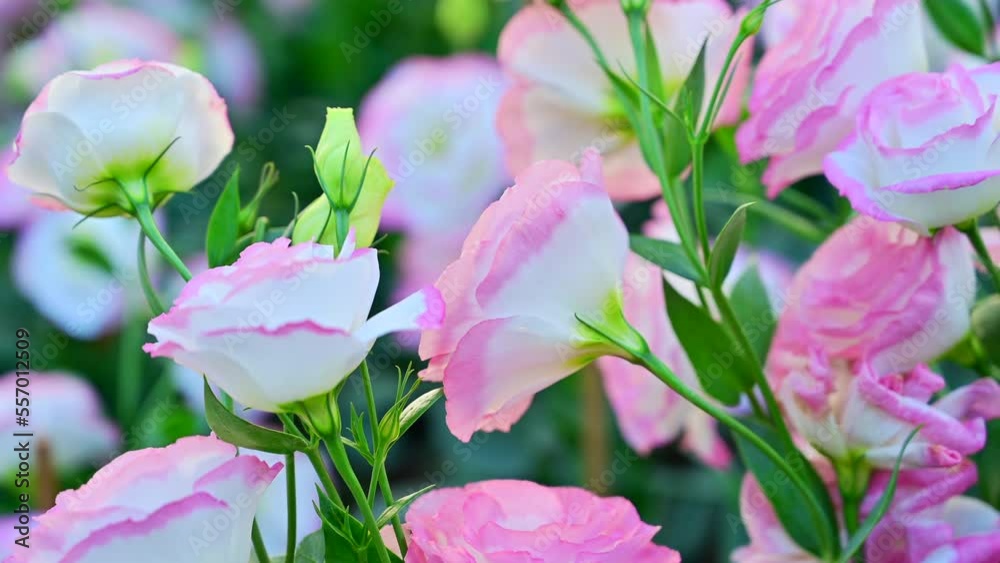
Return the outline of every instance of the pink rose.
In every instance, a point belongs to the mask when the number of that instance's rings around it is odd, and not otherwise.
[[[509,184],[501,144],[494,121],[500,98],[508,84],[495,60],[486,56],[465,54],[445,58],[415,57],[400,62],[366,96],[359,112],[358,129],[368,151],[374,148],[396,185],[386,198],[381,223],[383,228],[404,233],[405,237],[399,249],[400,284],[396,294],[406,295],[435,281],[437,277],[460,253],[463,240],[479,215]]]
[[[1000,513],[983,501],[959,495],[977,481],[977,472],[974,464],[967,462],[953,468],[902,471],[890,510],[876,527],[866,543],[865,560],[870,563],[994,563],[1000,560]],[[884,493],[889,476],[887,471],[874,476],[863,507],[864,512],[870,511]]]
[[[851,365],[845,361],[828,362],[817,353],[806,369],[791,372],[776,392],[793,429],[831,459],[846,462],[861,456],[873,467],[892,470],[908,434],[921,427],[905,451],[903,467],[946,467],[955,465],[984,447],[986,440],[986,421],[1000,418],[1000,384],[990,379],[981,379],[951,392],[930,404],[931,398],[945,387],[945,380],[922,365],[907,373],[880,374],[864,361]]]
[[[595,61],[592,50],[576,30],[555,9],[542,2],[533,2],[518,12],[502,32],[498,52],[500,61],[516,82],[503,98],[498,117],[499,131],[506,145],[508,165],[513,173],[520,173],[537,161],[547,159],[576,160],[589,146],[605,154],[605,185],[615,200],[641,200],[660,195],[661,189],[653,173],[646,167],[634,132],[630,128],[606,74]],[[647,18],[656,43],[667,100],[673,100],[692,69],[702,44],[707,40],[706,71],[709,90],[721,72],[727,52],[739,28],[740,18],[721,0],[654,0]],[[615,72],[620,64],[634,77],[635,65],[626,19],[619,0],[570,0],[569,5],[594,36]],[[732,84],[717,121],[718,126],[739,121],[743,92],[749,81],[752,46],[748,41],[741,53]]]
[[[159,340],[144,347],[153,357],[167,356],[184,366],[201,373],[246,407],[272,412],[281,412],[298,402],[326,394],[354,371],[366,356],[377,338],[391,332],[438,326],[443,312],[440,294],[431,286],[368,319],[379,278],[376,250],[369,248],[354,250],[351,240],[336,259],[332,247],[313,243],[290,246],[289,239],[279,239],[272,243],[257,243],[244,250],[235,265],[211,269],[192,278],[169,311],[150,321],[149,332]]]
[[[123,561],[210,563],[248,561],[251,553],[250,531],[258,501],[281,468],[281,463],[272,466],[251,455],[237,456],[237,448],[212,437],[190,437],[181,439],[171,446],[130,452],[122,455],[100,470],[81,488],[60,493],[54,507],[34,520],[31,550],[16,553],[11,560],[15,563],[59,561],[63,563],[88,563]]]
[[[643,523],[632,504],[624,498],[601,498],[584,489],[568,487],[545,487],[528,481],[496,480],[474,483],[464,487],[433,490],[416,500],[407,513],[405,526],[411,537],[406,563],[450,563],[460,561],[575,563],[598,561],[641,563],[680,563],[678,552],[650,543],[659,528]]]
[[[925,73],[905,75],[885,82],[868,96],[858,112],[855,131],[825,160],[825,171],[831,182],[849,199],[856,210],[881,220],[902,222],[922,232],[963,222],[993,210],[1000,201],[1000,146],[994,124],[998,116],[997,97],[1000,93],[1000,63],[968,71],[957,65],[942,74]]]
[[[819,350],[830,359],[858,360],[867,357],[879,373],[907,372],[919,364],[932,362],[966,336],[970,323],[970,309],[975,297],[976,283],[971,251],[965,239],[954,229],[945,229],[933,237],[926,237],[895,223],[884,223],[860,216],[834,233],[796,274],[787,298],[787,307],[780,318],[767,363],[776,388],[788,370],[802,368],[808,361],[811,349]]]
[[[601,185],[600,157],[593,151],[586,153],[580,171],[567,162],[549,161],[539,163],[519,175],[514,186],[484,212],[466,240],[460,258],[446,269],[436,283],[448,307],[442,328],[424,331],[419,349],[421,357],[431,362],[421,377],[433,381],[443,381],[448,425],[454,435],[466,442],[476,430],[508,430],[527,410],[534,394],[568,376],[601,355],[614,352],[577,319],[577,314],[593,322],[620,322],[620,284],[628,249],[627,232]]]
[[[16,158],[8,169],[8,178],[42,196],[84,214],[113,215],[132,210],[132,201],[146,201],[154,207],[175,193],[189,190],[210,175],[232,148],[233,137],[224,102],[204,77],[185,68],[166,63],[124,60],[98,66],[92,71],[70,71],[52,79],[25,112],[15,144]]]
[[[749,105],[751,116],[738,130],[737,142],[742,160],[746,162],[771,157],[763,181],[772,197],[797,180],[822,172],[824,158],[850,133],[857,110],[864,96],[882,81],[908,72],[925,70],[927,65],[922,31],[923,21],[920,3],[912,0],[825,0],[812,2],[809,8],[801,10],[781,43],[768,50],[759,65]]]

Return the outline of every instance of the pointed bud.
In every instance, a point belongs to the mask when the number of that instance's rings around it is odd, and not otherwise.
[[[651,3],[650,0],[621,0],[621,4],[623,9],[626,14],[631,14],[636,13],[644,16],[648,11]]]
[[[314,152],[315,171],[325,193],[307,207],[299,216],[292,237],[294,242],[312,240],[327,244],[334,244],[338,239],[337,233],[347,233],[350,228],[356,230],[358,247],[368,246],[373,242],[378,226],[384,201],[394,183],[377,157],[363,153],[361,141],[354,122],[353,110],[349,108],[329,108],[325,127],[318,145]],[[335,213],[329,213],[332,201]]]

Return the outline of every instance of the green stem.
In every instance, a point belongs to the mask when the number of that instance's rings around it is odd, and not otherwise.
[[[144,233],[163,256],[184,279],[185,281],[189,281],[192,277],[191,273],[184,263],[165,239],[157,226],[148,203],[142,202],[134,204],[135,215]]]
[[[714,86],[712,95],[707,112],[701,126],[696,133],[695,138],[702,143],[706,141],[722,105],[721,100],[724,94],[724,86],[727,82],[731,67],[740,48],[747,36],[741,31],[730,46],[726,59]]]
[[[286,474],[287,520],[287,544],[285,561],[293,563],[295,560],[295,552],[297,540],[297,518],[296,479],[295,454],[287,454],[285,457],[286,464],[285,469]]]
[[[378,428],[379,421],[373,386],[369,369],[366,360],[361,363],[360,369],[363,380],[370,423],[372,431],[373,451],[379,450],[380,440]],[[363,436],[356,438],[363,439]]]
[[[839,487],[843,504],[843,510],[845,530],[849,539],[855,536],[860,526],[860,513],[861,503],[868,486],[871,470],[865,462],[864,458],[859,458],[850,461],[834,463]]]
[[[405,557],[407,550],[406,540],[400,517],[397,512],[391,519],[394,532],[401,551],[402,556]],[[394,497],[390,485],[388,478],[384,470],[379,475],[380,487],[385,503],[390,506],[395,503]]]
[[[709,261],[711,251],[707,226],[706,212],[704,202],[704,144],[701,140],[691,139],[692,155],[692,180],[696,225],[705,263]]]
[[[345,506],[322,458],[317,448],[313,447],[304,452],[320,479],[326,493],[337,506],[342,508]],[[295,424],[293,419],[287,414],[281,412],[277,415],[284,425],[285,431],[304,439],[308,439],[298,428]]]
[[[258,562],[265,563],[269,563],[270,561],[259,527],[258,523],[255,518],[252,527],[252,543]]]
[[[823,530],[827,528],[822,506],[800,474],[794,470],[782,456],[764,440],[726,411],[700,395],[686,385],[657,357],[650,352],[646,346],[644,350],[630,350],[618,342],[613,342],[633,355],[633,362],[644,367],[682,397],[726,426],[756,447],[787,475],[792,483],[805,499],[809,514],[817,530]],[[826,534],[821,534],[824,543],[823,552],[832,552],[832,546],[828,545],[830,541]]]
[[[119,359],[117,381],[118,385],[117,394],[117,408],[119,420],[124,424],[131,424],[135,415],[140,402],[141,390],[142,357],[140,353],[145,334],[146,320],[126,310],[124,314],[126,317],[123,331],[119,339],[119,348],[118,355]]]
[[[137,254],[137,259],[139,271],[140,286],[153,314],[158,316],[167,310],[158,295],[149,276],[145,248],[145,244],[146,238],[144,233],[140,233]]]
[[[977,221],[973,219],[955,227],[965,234],[972,244],[981,261],[991,276],[996,291],[1000,293],[1000,271],[989,252],[982,237]]]
[[[346,450],[339,436],[324,437],[324,442],[339,474],[352,494],[362,513],[380,560],[384,563],[390,563],[389,556],[377,525],[377,521],[360,482],[355,474]]]
[[[664,199],[676,224],[682,247],[692,263],[703,269],[702,262],[698,257],[696,247],[691,237],[691,226],[686,212],[679,203],[677,195],[672,188],[674,184],[668,177],[663,160],[664,150],[654,126],[656,122],[653,116],[651,100],[642,94],[639,98],[642,121],[640,128],[644,126],[650,129],[640,135],[640,144],[645,137],[648,145],[643,152],[651,156],[648,163],[656,175],[662,188]],[[644,40],[644,15],[637,12],[629,12],[628,17],[629,30],[636,62],[639,85],[645,90],[649,90],[650,80]]]

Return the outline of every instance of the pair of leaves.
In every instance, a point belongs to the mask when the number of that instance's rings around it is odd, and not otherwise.
[[[255,425],[243,419],[231,412],[220,402],[205,379],[204,386],[204,394],[207,423],[219,438],[238,447],[278,454],[288,454],[309,449],[313,446],[302,438],[294,435],[265,428]]]
[[[263,167],[257,192],[246,208],[242,207],[239,188],[240,168],[237,166],[217,201],[210,217],[206,234],[206,255],[210,268],[232,264],[239,252],[251,243],[263,240],[272,240],[283,234],[281,229],[269,229],[267,217],[256,217],[262,199],[277,183],[279,174],[272,163],[268,163]],[[296,198],[296,211],[299,204]]]

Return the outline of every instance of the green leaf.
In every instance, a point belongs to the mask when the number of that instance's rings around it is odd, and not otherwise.
[[[665,270],[697,283],[704,285],[704,282],[698,272],[697,268],[693,265],[680,245],[672,242],[636,235],[630,235],[630,249],[641,257]]]
[[[731,292],[730,300],[738,321],[744,329],[758,359],[766,358],[773,338],[777,317],[773,309],[768,293],[760,275],[758,266],[754,264],[742,274]]]
[[[686,126],[674,112],[665,112],[663,136],[664,140],[665,164],[666,171],[669,177],[679,176],[689,165],[691,161],[691,147]]]
[[[979,485],[982,490],[982,498],[995,508],[1000,509],[1000,420],[993,420],[987,423],[987,441],[983,450],[975,457],[980,475]]]
[[[800,451],[785,444],[770,427],[746,418],[743,423],[770,444],[807,483],[811,492],[819,501],[824,510],[827,530],[818,529],[808,516],[807,501],[796,487],[790,485],[788,475],[756,447],[738,435],[734,436],[744,463],[760,483],[784,529],[801,548],[821,557],[822,535],[826,535],[829,541],[836,542],[838,535],[835,510],[827,488],[815,469]]]
[[[323,532],[320,530],[306,536],[298,546],[295,555],[295,563],[325,563],[325,545]]]
[[[206,237],[206,251],[209,267],[215,267],[227,265],[234,255],[240,232],[240,207],[239,180],[240,170],[238,165],[226,185],[215,206],[210,217]]]
[[[645,50],[650,88],[655,95],[661,98],[666,97],[664,90],[664,79],[662,73],[662,69],[659,58],[659,54],[656,47],[654,36],[647,20],[644,25],[646,41]]]
[[[426,487],[397,500],[384,511],[377,519],[377,525],[379,529],[391,523],[389,522],[418,497],[430,490],[434,488],[434,484]]]
[[[992,295],[976,305],[972,314],[972,330],[975,336],[982,344],[983,351],[987,354],[994,365],[1000,366],[1000,295]]]
[[[696,129],[704,101],[705,79],[705,71],[706,41],[702,44],[691,70],[682,87],[679,94],[677,111],[686,117],[688,123]]]
[[[219,438],[231,444],[244,448],[279,454],[287,454],[305,450],[309,448],[309,443],[299,437],[257,426],[239,417],[230,411],[219,401],[206,380],[204,386],[206,418],[209,425]]]
[[[739,347],[724,328],[715,321],[705,310],[691,303],[676,291],[665,279],[664,287],[668,316],[678,338],[696,372],[700,383],[705,392],[726,405],[733,406],[739,404],[742,392],[751,388],[753,384],[753,375],[745,372],[746,363],[744,358],[738,353]]]
[[[923,4],[926,11],[937,28],[952,44],[967,52],[981,57],[985,56],[986,39],[983,30],[983,26],[972,7],[967,4],[965,0],[924,0]]]
[[[443,388],[436,388],[420,396],[403,409],[400,419],[400,425],[399,436],[401,436],[425,413],[443,396]]]
[[[713,286],[721,288],[729,272],[743,237],[747,216],[747,210],[754,203],[746,203],[737,208],[716,239],[711,252],[709,263],[709,279]]]
[[[838,563],[850,563],[854,555],[863,547],[865,542],[888,511],[895,494],[903,456],[908,445],[922,427],[917,427],[908,435],[901,448],[896,460],[895,465],[885,491],[876,506],[870,513],[852,538],[838,559]]]

